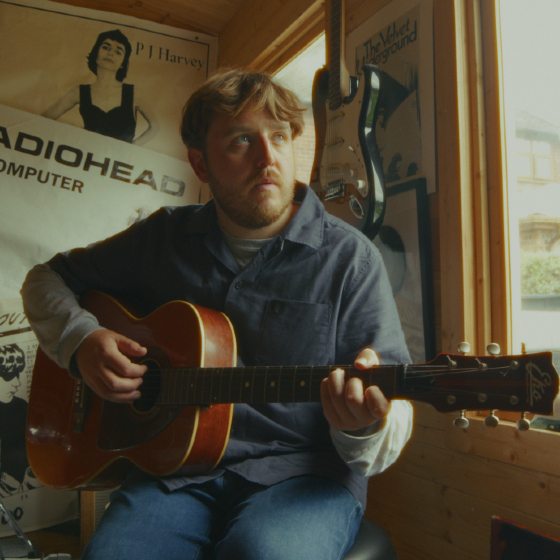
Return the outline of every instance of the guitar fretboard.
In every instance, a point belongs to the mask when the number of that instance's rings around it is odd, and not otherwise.
[[[329,65],[330,69],[329,76],[329,110],[336,110],[342,104],[341,85],[341,37],[342,21],[341,0],[331,0],[330,29],[330,58]]]
[[[156,404],[179,404],[194,405],[226,403],[315,402],[320,401],[320,383],[335,368],[324,366],[270,367],[255,366],[254,367],[208,368],[171,368],[159,370],[159,374],[153,373],[146,374],[142,391],[153,390],[159,392]],[[347,376],[360,377],[366,386],[374,385],[383,386],[385,394],[392,395],[396,393],[397,366],[386,366],[381,369],[362,371],[345,366]]]

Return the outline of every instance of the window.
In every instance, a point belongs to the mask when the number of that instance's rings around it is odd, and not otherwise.
[[[307,110],[304,116],[305,122],[305,129],[303,135],[295,141],[296,176],[297,180],[309,184],[315,149],[315,133],[312,109],[312,91],[313,81],[316,71],[324,66],[326,57],[325,50],[325,38],[324,34],[300,53],[288,64],[275,75],[278,79],[298,95]]]
[[[560,357],[560,242],[560,174],[554,170],[554,160],[560,152],[560,100],[551,70],[560,58],[560,44],[557,39],[557,22],[560,18],[560,3],[556,0],[539,0],[531,4],[531,10],[520,9],[520,3],[509,0],[500,0],[504,84],[504,103],[506,118],[506,144],[508,152],[508,178],[507,183],[510,211],[510,235],[512,259],[512,282],[519,297],[512,318],[514,332],[513,349],[524,347],[527,352],[550,350],[559,353],[556,362]],[[538,37],[539,41],[523,40],[520,44],[520,38]],[[560,407],[556,406],[556,415],[560,421]]]
[[[553,179],[552,170],[552,146],[550,142],[527,139],[520,138],[516,136],[515,142],[517,146],[515,157],[518,181],[523,178],[528,179],[547,180],[549,181]]]
[[[502,353],[553,351],[555,367],[560,372],[560,251],[560,229],[560,179],[555,163],[559,149],[560,109],[550,84],[550,69],[560,53],[560,46],[555,44],[553,23],[560,14],[560,4],[554,0],[540,0],[534,3],[530,11],[522,10],[522,2],[509,0],[472,4],[471,12],[466,12],[465,29],[470,41],[466,56],[470,85],[476,80],[476,68],[484,67],[484,103],[481,102],[480,86],[470,86],[469,119],[470,144],[484,153],[479,173],[488,180],[477,188],[477,181],[463,182],[460,189],[474,200],[474,217],[473,222],[484,226],[485,202],[488,202],[488,234],[472,235],[476,245],[471,260],[463,259],[464,266],[473,266],[475,270],[473,286],[481,292],[481,302],[469,318],[473,333],[482,333],[487,342],[490,336],[502,345]],[[545,423],[548,430],[560,425],[560,404],[557,400],[555,404],[555,421]],[[480,134],[475,119],[485,121],[485,139],[478,145]],[[501,412],[498,417],[514,421],[520,416]],[[477,27],[477,6],[481,7],[481,31]],[[484,348],[478,336],[478,353]],[[538,43],[527,39],[536,36],[540,37]],[[488,292],[479,288],[490,284]]]
[[[539,321],[528,323],[538,312],[522,308],[521,242],[531,241],[533,249],[524,244],[524,252],[535,254],[537,244],[549,254],[557,247],[555,237],[548,231],[556,227],[557,219],[549,213],[560,205],[554,198],[558,193],[558,136],[560,123],[554,87],[550,87],[550,71],[558,57],[558,48],[543,41],[556,35],[547,22],[556,22],[560,3],[548,0],[533,3],[529,14],[520,0],[482,0],[474,3],[466,0],[449,5],[442,1],[434,12],[435,47],[434,52],[436,67],[447,70],[436,74],[438,185],[437,204],[439,231],[436,248],[441,268],[438,272],[441,313],[441,350],[454,352],[462,340],[470,342],[473,353],[482,355],[490,342],[499,342],[503,354],[521,353],[523,342],[527,351],[556,349],[559,330],[555,321],[557,311],[540,311]],[[533,176],[534,160],[540,157],[550,160],[550,179]],[[520,110],[531,114],[528,127],[517,116]],[[545,210],[529,206],[539,204],[537,193],[548,201]],[[543,298],[531,298],[552,300],[550,292]],[[541,176],[549,168],[541,166]],[[448,24],[451,19],[455,22],[451,30]],[[535,19],[537,32],[530,22]],[[543,112],[546,107],[553,107],[548,113]]]

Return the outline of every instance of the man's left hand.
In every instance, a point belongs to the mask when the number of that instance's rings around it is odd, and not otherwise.
[[[335,369],[323,381],[321,385],[321,397],[324,414],[332,428],[347,431],[354,431],[363,429],[385,418],[390,410],[390,404],[381,391],[378,386],[370,386],[364,390],[363,381],[358,378],[351,378],[345,382],[345,372],[341,369]],[[366,347],[357,357],[354,364],[357,369],[366,370],[380,363],[378,357],[372,349]]]

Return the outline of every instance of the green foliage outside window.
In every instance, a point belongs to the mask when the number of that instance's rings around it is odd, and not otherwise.
[[[523,295],[536,294],[560,294],[560,253],[536,252],[521,252],[521,290]]]

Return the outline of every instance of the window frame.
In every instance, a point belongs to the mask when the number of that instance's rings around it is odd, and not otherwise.
[[[500,22],[500,0],[434,0],[436,68],[447,70],[436,77],[436,98],[438,121],[438,189],[440,224],[441,305],[442,322],[441,351],[455,352],[461,339],[470,342],[473,354],[485,354],[487,343],[499,343],[502,354],[519,354],[522,350],[517,341],[513,317],[520,308],[520,290],[512,281],[513,274],[517,274],[516,245],[510,237],[510,225],[513,221],[509,209],[503,75]],[[448,415],[445,430],[446,446],[492,458],[500,459],[491,446],[475,445],[484,427],[481,423],[490,411],[466,414],[474,424],[470,430],[458,430],[452,426],[455,415]],[[521,438],[521,433],[517,434],[515,421],[520,414],[497,412],[502,421],[495,434],[502,438]],[[536,445],[546,440],[548,446],[560,441],[558,432],[531,430],[523,433],[523,439]],[[549,467],[545,471],[557,474],[557,469]],[[444,24],[453,20],[454,27]],[[450,79],[449,72],[457,79]]]
[[[527,175],[518,174],[518,176],[532,182],[539,182],[543,184],[553,181],[553,154],[552,143],[529,138],[522,138],[530,144],[530,151],[516,150],[516,154],[528,157],[530,162],[530,173]],[[550,165],[550,175],[547,177],[542,177],[538,175],[538,159],[545,159],[549,161]],[[549,154],[535,151],[534,143],[542,143],[547,144],[550,148]]]

